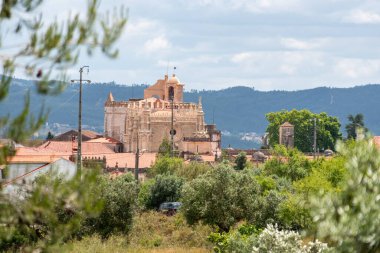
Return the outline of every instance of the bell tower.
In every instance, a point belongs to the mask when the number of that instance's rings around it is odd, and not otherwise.
[[[147,99],[152,97],[156,97],[163,100],[170,101],[172,98],[174,103],[179,103],[183,102],[183,88],[184,84],[181,84],[179,80],[174,73],[169,79],[168,75],[165,75],[165,79],[159,80],[153,85],[149,87],[144,90],[144,99]]]

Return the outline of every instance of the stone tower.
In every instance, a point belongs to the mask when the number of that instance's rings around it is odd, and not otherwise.
[[[284,122],[279,128],[279,144],[282,145],[283,145],[289,148],[294,148],[294,126],[288,122]]]

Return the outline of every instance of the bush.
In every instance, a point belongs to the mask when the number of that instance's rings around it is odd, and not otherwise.
[[[180,213],[174,216],[167,216],[154,211],[148,211],[135,216],[131,233],[128,235],[129,245],[130,249],[165,247],[183,247],[188,249],[191,247],[198,247],[211,248],[210,242],[208,242],[207,237],[212,231],[211,227],[205,225],[197,224],[193,226],[187,226],[186,221]]]
[[[150,177],[151,176],[153,177],[160,174],[174,174],[178,169],[182,168],[183,164],[183,160],[179,158],[173,158],[168,156],[164,156],[158,158],[155,163],[148,172]]]
[[[166,202],[174,202],[179,200],[181,196],[181,192],[183,183],[183,179],[178,177],[174,175],[157,175],[151,185],[149,186],[148,195],[146,199],[145,206],[148,209],[158,209],[161,203]]]
[[[281,231],[276,228],[278,226],[268,225],[266,229],[262,231],[260,235],[255,239],[253,250],[252,248],[252,253],[285,253],[283,252],[292,253],[318,253],[327,252],[328,250],[327,244],[322,243],[317,240],[316,242],[310,242],[306,245],[304,245],[301,236],[297,232],[285,230]]]
[[[185,164],[182,166],[177,168],[175,173],[176,175],[185,179],[189,181],[194,179],[201,175],[202,175],[211,170],[212,168],[211,166],[204,163],[194,162],[190,162],[189,164]]]
[[[264,166],[264,170],[267,175],[276,175],[280,177],[284,177],[292,181],[295,181],[303,178],[308,175],[312,168],[313,162],[309,161],[303,154],[296,149],[287,149],[283,146],[279,145],[274,148],[273,153],[274,151],[274,157],[266,162]]]
[[[50,173],[38,177],[31,188],[22,196],[26,199],[10,199],[6,196],[0,193],[0,251],[14,250],[29,251],[37,250],[42,251],[47,251],[55,245],[58,245],[70,239],[80,230],[82,222],[90,217],[96,217],[99,213],[102,207],[102,202],[99,196],[96,182],[97,172],[93,170],[90,171],[84,170],[81,179],[78,175],[71,179],[64,180],[58,174]]]
[[[244,171],[238,172],[226,165],[221,165],[216,168],[185,184],[182,193],[183,206],[181,208],[189,224],[193,224],[199,221],[203,221],[204,223],[217,226],[223,230],[228,230],[230,226],[234,224],[238,221],[245,218],[253,217],[258,207],[258,196],[260,192],[260,188],[250,171]]]
[[[380,197],[380,153],[371,139],[358,141],[352,148],[340,142],[336,149],[347,159],[346,166],[348,172],[346,184],[342,185],[340,191],[336,192],[332,192],[321,197],[315,197],[312,201],[312,213],[317,226],[317,235],[321,237],[329,240],[336,245],[337,252],[380,252]]]
[[[135,209],[137,206],[137,193],[138,187],[131,172],[126,174],[112,179],[105,175],[98,178],[98,186],[100,190],[99,196],[104,202],[104,207],[99,216],[97,217],[88,219],[84,225],[84,233],[90,234],[95,232],[100,234],[104,239],[115,233],[121,233],[126,234],[131,230],[133,216]]]
[[[242,170],[246,167],[247,163],[247,157],[245,152],[240,152],[237,156],[235,160],[235,169],[238,170]]]
[[[235,229],[228,232],[224,232],[220,233],[216,232],[211,233],[208,237],[208,240],[214,244],[214,252],[222,253],[227,252],[243,253],[247,253],[251,252],[253,245],[255,236],[256,236],[262,231],[258,229],[253,225],[248,224],[244,224]]]

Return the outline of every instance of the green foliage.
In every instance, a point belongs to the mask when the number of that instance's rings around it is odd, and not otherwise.
[[[279,129],[280,125],[287,121],[294,125],[294,143],[295,147],[304,152],[312,151],[313,139],[313,124],[312,119],[317,118],[317,149],[320,150],[330,149],[334,148],[337,140],[341,139],[340,124],[336,117],[329,116],[325,113],[316,114],[311,112],[308,110],[296,110],[286,111],[285,110],[278,112],[272,112],[265,115],[269,123],[266,131],[269,133],[269,143],[272,147],[279,143]]]
[[[258,184],[255,180],[251,172],[246,170],[239,172],[225,165],[221,165],[216,168],[185,184],[183,188],[182,195],[183,205],[181,209],[184,213],[185,217],[189,224],[194,224],[199,221],[203,221],[204,223],[217,226],[223,230],[228,230],[231,225],[244,218],[250,219],[257,210],[258,204],[257,196],[260,192],[260,188]]]
[[[321,238],[325,238],[336,245],[337,252],[379,252],[380,248],[380,221],[379,217],[380,213],[380,153],[369,137],[369,139],[358,141],[354,147],[348,147],[344,143],[339,143],[337,149],[347,160],[346,165],[348,172],[346,183],[342,185],[340,191],[336,192],[332,192],[321,197],[317,197],[312,200],[312,214],[317,225],[317,233]]]
[[[158,158],[155,163],[148,172],[150,176],[153,176],[161,174],[173,174],[183,166],[183,160],[180,158],[174,158],[166,156],[164,156]]]
[[[171,154],[171,146],[169,140],[165,137],[162,141],[162,143],[160,144],[158,152],[159,156],[170,156]]]
[[[240,152],[236,158],[235,161],[235,169],[238,170],[242,170],[246,167],[247,163],[247,157],[245,152]]]
[[[127,11],[122,7],[111,16],[98,14],[99,0],[89,0],[86,13],[77,13],[67,18],[66,22],[54,21],[50,23],[43,22],[43,17],[37,9],[42,4],[44,0],[30,0],[26,1],[16,0],[13,1],[3,1],[0,12],[0,23],[3,30],[19,38],[18,43],[23,44],[5,56],[1,55],[0,60],[3,69],[0,82],[0,102],[4,101],[8,94],[10,85],[15,72],[16,66],[22,67],[31,79],[37,79],[36,83],[38,94],[57,94],[62,91],[67,80],[66,71],[77,63],[80,53],[84,48],[90,56],[96,48],[100,48],[103,53],[110,57],[117,57],[118,50],[113,49],[113,45],[120,36],[126,24]],[[25,104],[20,114],[12,119],[7,116],[0,117],[0,128],[6,129],[6,137],[18,142],[23,140],[38,130],[46,120],[46,111],[42,108],[36,118],[30,114],[30,98],[28,93],[25,99]],[[0,164],[5,164],[7,156],[12,155],[12,150],[8,147],[0,149]],[[4,44],[5,37],[0,34],[0,50]]]
[[[198,224],[192,226],[188,226],[183,216],[179,213],[173,216],[167,216],[159,212],[153,211],[148,211],[135,216],[132,230],[128,237],[129,245],[128,245],[134,253],[136,249],[143,248],[147,248],[149,249],[159,247],[183,247],[187,249],[194,247],[202,247],[209,248],[210,244],[207,240],[207,236],[211,233],[212,230],[210,226]],[[151,252],[151,249],[146,251]]]
[[[149,186],[148,194],[145,201],[145,207],[148,209],[158,209],[160,204],[164,202],[175,202],[179,200],[181,196],[181,192],[183,183],[183,179],[178,177],[174,175],[157,175]]]
[[[253,253],[282,253],[286,252],[291,253],[312,253],[317,252],[319,253],[328,252],[327,244],[319,242],[318,240],[314,242],[310,242],[305,246],[301,237],[297,232],[284,230],[282,231],[278,230],[277,226],[269,225],[261,233],[256,239],[252,252]]]
[[[82,222],[86,219],[97,216],[102,208],[102,201],[98,196],[98,190],[96,182],[97,173],[94,170],[83,173],[81,179],[77,176],[72,179],[64,180],[57,175],[50,173],[39,177],[29,191],[23,194],[21,199],[10,199],[5,195],[0,195],[0,225],[0,251],[22,249],[21,251],[29,251],[38,250],[47,251],[54,245],[58,245],[69,239],[80,230]]]
[[[208,240],[214,244],[214,252],[221,253],[228,252],[245,253],[249,253],[251,252],[255,236],[256,236],[262,231],[253,225],[249,224],[244,224],[235,229],[228,232],[213,232],[208,236]]]
[[[205,163],[195,162],[190,162],[189,164],[185,164],[182,166],[177,168],[175,172],[175,174],[179,177],[183,178],[189,181],[194,179],[206,173],[212,169],[213,168],[209,165]]]
[[[276,175],[280,177],[284,177],[292,181],[298,180],[308,175],[312,167],[312,163],[300,152],[296,149],[289,149],[287,150],[284,146],[276,145],[273,150],[274,157],[268,160],[264,165],[264,170],[267,175]]]
[[[49,131],[47,135],[46,140],[50,140],[54,138],[55,136]]]
[[[286,200],[279,204],[277,212],[278,218],[280,222],[279,223],[283,228],[294,230],[299,230],[309,228],[312,226],[312,218],[310,214],[309,209],[305,204],[305,200],[303,196],[298,194],[292,194],[288,193]]]
[[[347,118],[349,122],[345,127],[347,134],[347,139],[351,139],[356,140],[357,135],[357,131],[360,129],[364,130],[366,133],[368,130],[364,124],[364,118],[363,114],[359,113],[360,114],[353,115],[349,114]]]
[[[96,192],[104,203],[104,207],[98,217],[87,219],[82,232],[85,234],[98,233],[104,238],[106,238],[115,233],[120,233],[127,234],[131,229],[134,212],[137,206],[137,201],[138,187],[134,178],[130,172],[126,174],[112,179],[105,175],[98,178],[98,188]]]

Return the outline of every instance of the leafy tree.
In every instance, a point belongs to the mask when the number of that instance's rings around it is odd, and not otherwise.
[[[98,173],[94,170],[90,171],[84,171],[81,179],[78,175],[71,179],[64,180],[61,176],[53,173],[40,176],[29,190],[20,195],[20,199],[11,198],[8,195],[0,194],[0,232],[0,251],[23,251],[21,252],[49,251],[54,245],[58,245],[68,240],[80,231],[82,222],[91,217],[96,217],[100,212],[104,202],[99,197],[99,190],[97,186],[96,179]]]
[[[247,163],[247,157],[245,152],[240,152],[236,158],[235,161],[235,165],[236,163],[235,168],[237,170],[242,170],[246,167]]]
[[[82,49],[86,50],[88,55],[92,55],[95,49],[100,48],[102,53],[112,58],[117,56],[118,51],[112,47],[122,33],[126,23],[126,11],[123,7],[111,15],[103,15],[98,12],[99,0],[89,0],[86,13],[77,13],[70,16],[63,22],[57,20],[50,23],[44,22],[43,17],[36,9],[42,5],[43,0],[31,0],[27,1],[15,0],[13,1],[3,1],[0,10],[0,24],[2,29],[0,39],[0,49],[8,47],[7,38],[11,34],[19,39],[20,46],[8,51],[6,55],[0,55],[0,59],[3,69],[0,79],[0,103],[7,97],[12,78],[17,68],[22,68],[31,79],[36,79],[37,91],[42,94],[57,94],[62,90],[67,79],[66,70],[77,63]],[[46,111],[42,108],[37,118],[33,115],[29,115],[30,98],[27,93],[23,109],[19,115],[13,118],[5,117],[0,117],[0,128],[7,129],[6,136],[16,142],[20,142],[38,130],[46,120]],[[5,164],[7,156],[11,155],[14,151],[9,147],[2,147],[0,154],[0,164]]]
[[[268,160],[264,165],[264,172],[268,175],[276,175],[280,177],[284,177],[292,181],[298,180],[308,175],[312,168],[312,162],[307,159],[303,154],[296,149],[286,149],[285,146],[280,145],[276,145],[273,150],[273,158]]]
[[[169,140],[165,137],[162,141],[162,142],[159,147],[158,154],[161,156],[170,156],[171,154],[171,146]]]
[[[50,140],[54,138],[55,136],[49,131],[47,135],[46,140]]]
[[[347,116],[349,123],[346,125],[347,139],[353,139],[355,140],[357,136],[357,131],[359,128],[364,130],[366,133],[368,130],[364,125],[364,118],[363,114],[359,113],[360,114],[352,115],[351,114]]]
[[[131,172],[127,174],[111,179],[106,175],[99,177],[97,182],[99,190],[97,190],[100,198],[104,203],[104,207],[97,217],[87,219],[84,225],[83,233],[99,233],[104,239],[115,233],[122,233],[126,234],[130,231],[132,224],[132,220],[134,212],[137,206],[137,197],[138,187]]]
[[[174,158],[166,156],[164,156],[158,158],[155,163],[148,172],[150,176],[154,176],[160,174],[173,174],[179,169],[183,166],[183,160],[180,158]]]
[[[269,143],[272,147],[279,143],[279,129],[280,125],[287,121],[294,125],[294,144],[296,148],[303,152],[307,152],[312,150],[313,142],[313,119],[317,118],[317,149],[333,149],[337,140],[341,139],[340,124],[336,117],[330,116],[323,112],[319,114],[313,113],[308,110],[296,110],[286,111],[285,110],[278,112],[272,112],[265,115],[269,123],[267,129],[269,137]]]
[[[166,202],[172,202],[180,200],[183,181],[183,179],[178,177],[174,175],[157,175],[154,179],[154,183],[150,185],[149,192],[145,205],[147,209],[158,209],[161,203]]]
[[[194,179],[201,175],[205,174],[206,173],[213,168],[209,165],[205,163],[195,162],[190,162],[189,164],[185,164],[182,166],[177,168],[175,172],[175,174],[179,177],[183,178],[189,181]]]
[[[182,195],[183,205],[181,209],[184,214],[186,219],[189,224],[193,224],[199,221],[203,221],[204,223],[217,226],[223,230],[227,230],[238,221],[242,219],[252,219],[258,207],[258,194],[260,194],[260,188],[250,171],[246,171],[237,172],[232,168],[222,164],[216,168],[185,184],[183,188]]]
[[[317,197],[312,200],[312,214],[317,225],[317,235],[322,238],[326,238],[335,245],[337,252],[380,252],[380,222],[379,218],[380,212],[380,158],[380,152],[375,146],[370,138],[364,140],[358,141],[354,147],[350,147],[343,143],[338,143],[337,149],[343,156],[347,158],[346,166],[348,173],[346,183],[342,185],[340,191],[336,192],[332,192],[321,197]]]

